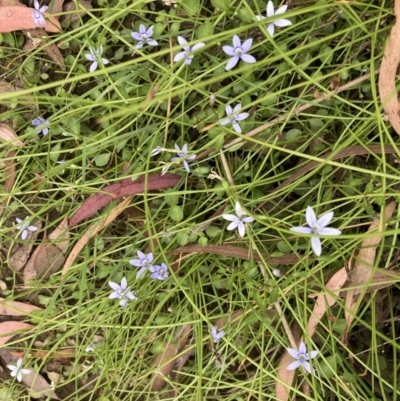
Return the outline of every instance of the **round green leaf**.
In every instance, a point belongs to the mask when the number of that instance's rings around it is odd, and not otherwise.
[[[183,210],[180,206],[176,205],[175,205],[171,207],[170,210],[169,214],[172,220],[176,222],[179,222],[183,220]]]

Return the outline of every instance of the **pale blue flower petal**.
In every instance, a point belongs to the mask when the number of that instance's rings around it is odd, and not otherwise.
[[[334,215],[334,212],[329,212],[320,217],[319,218],[316,223],[318,226],[322,228],[327,226],[331,221]]]
[[[235,50],[232,46],[224,45],[222,48],[223,51],[228,55],[232,57],[238,56],[237,55],[235,52]]]
[[[272,1],[270,0],[269,0],[267,4],[266,11],[267,12],[267,16],[270,17],[274,16],[274,6]]]
[[[241,47],[241,43],[240,39],[238,35],[234,35],[232,40],[234,48]]]
[[[250,38],[246,40],[245,40],[242,45],[241,47],[244,53],[247,53],[250,49],[252,45],[253,40],[254,39]]]
[[[298,360],[292,362],[287,366],[287,370],[293,370],[297,369],[300,365],[300,361]]]
[[[256,63],[256,59],[252,56],[248,54],[242,54],[240,58],[245,62],[248,63]]]
[[[318,221],[315,213],[312,207],[308,206],[306,210],[306,221],[310,228],[312,228],[318,224]]]
[[[175,55],[174,60],[176,62],[180,61],[186,57],[187,53],[186,51],[183,51]]]
[[[341,235],[341,231],[337,229],[328,227],[326,227],[319,230],[318,234],[322,235],[326,235],[331,236]]]
[[[317,256],[320,256],[322,251],[322,248],[320,239],[317,237],[312,237],[311,240],[311,245],[314,252]]]
[[[280,19],[275,21],[274,20],[274,25],[278,27],[284,27],[292,25],[292,22],[290,20],[284,19]]]
[[[274,29],[274,24],[272,23],[268,25],[267,29],[271,37],[273,37],[275,28]]]
[[[312,233],[312,229],[308,227],[291,227],[290,230],[291,231],[300,233],[305,234],[310,234]]]

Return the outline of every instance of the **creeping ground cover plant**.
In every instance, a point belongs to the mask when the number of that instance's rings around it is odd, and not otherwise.
[[[1,221],[0,276],[0,400],[50,399],[72,401],[95,400],[278,400],[395,400],[400,384],[398,372],[400,327],[399,196],[400,124],[398,120],[396,73],[398,64],[400,1],[363,1],[193,0],[26,1],[0,2],[0,217]]]

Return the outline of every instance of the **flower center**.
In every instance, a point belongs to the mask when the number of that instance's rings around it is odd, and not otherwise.
[[[149,263],[150,262],[146,259],[143,259],[142,262],[142,266],[144,267],[148,267]]]
[[[179,152],[177,153],[179,157],[183,157],[187,155],[183,152]],[[189,56],[186,58],[192,58],[194,57],[189,57]]]
[[[34,18],[36,19],[40,19],[42,14],[41,13],[40,11],[36,10],[34,12]]]
[[[160,269],[159,272],[159,273],[162,277],[165,273],[165,270],[164,269]]]
[[[321,228],[319,225],[315,225],[312,227],[312,231],[314,234],[318,234]]]
[[[141,34],[141,38],[144,40],[145,40],[149,37],[148,36],[146,33],[142,33],[144,34]]]
[[[306,358],[305,354],[299,354],[299,361],[301,364],[305,364],[304,363],[306,360]]]
[[[240,55],[240,53],[241,55],[243,51],[242,48],[238,47],[236,48],[234,49],[236,50],[234,50],[236,54]]]

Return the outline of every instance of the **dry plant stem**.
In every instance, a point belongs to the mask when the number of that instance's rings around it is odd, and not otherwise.
[[[291,345],[291,348],[296,349],[298,348],[297,344],[294,338],[288,323],[284,314],[280,306],[279,301],[278,301],[273,304],[280,318],[288,338]]]
[[[172,92],[172,90],[173,86],[171,82],[169,86],[170,88],[166,114],[165,125],[164,146],[165,148],[167,144],[168,134],[169,122],[169,118],[171,110]],[[171,36],[169,39],[170,51],[170,67],[172,72],[173,70],[173,60],[174,56],[172,50],[173,45]]]
[[[72,265],[77,257],[89,240],[104,228],[106,227],[121,214],[130,203],[133,197],[128,197],[115,207],[105,219],[92,225],[75,245],[70,254],[65,262],[62,272],[62,276],[64,276]]]
[[[220,155],[221,159],[224,169],[227,179],[230,185],[233,186],[235,185],[229,167],[229,165],[223,152],[220,149]]]
[[[286,120],[292,115],[297,115],[303,111],[323,101],[328,100],[332,97],[339,93],[344,91],[370,78],[372,74],[368,73],[351,81],[340,87],[336,91],[329,93],[327,93],[315,99],[310,103],[302,105],[291,111],[281,116],[276,118],[261,126],[256,128],[244,135],[244,137],[248,138],[253,137],[265,130],[273,126],[278,123],[282,122]],[[245,138],[241,137],[230,142],[222,148],[227,149],[243,141]],[[374,74],[378,74],[380,69],[374,70]]]

